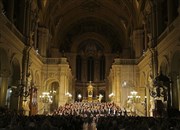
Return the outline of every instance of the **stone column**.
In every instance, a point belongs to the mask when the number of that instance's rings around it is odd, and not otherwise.
[[[152,57],[151,61],[152,59],[151,63],[152,61],[152,72],[154,77],[152,78],[155,78],[158,74],[158,59],[157,50],[155,49],[151,49]]]
[[[142,53],[143,53],[143,49],[144,35],[144,30],[138,29],[140,30],[134,30],[133,33],[133,42],[135,53],[135,58],[137,58],[141,57]]]
[[[114,102],[119,105],[121,104],[121,96],[120,81],[120,76],[121,76],[120,72],[121,68],[120,69],[121,65],[120,67],[120,61],[119,63],[120,59],[118,58],[117,58],[112,66],[112,69],[114,73],[113,76],[114,74],[114,78],[113,83],[114,81],[113,85],[114,83],[113,88],[113,92],[115,95],[115,97],[114,100],[115,98]]]
[[[149,118],[150,115],[150,108],[149,110],[150,106],[150,99],[149,88],[146,88],[146,97],[147,95],[146,102],[146,113]]]
[[[60,68],[60,77],[59,82],[60,80],[59,95],[59,104],[57,105],[61,106],[59,105],[63,105],[68,101],[68,97],[64,94],[66,94],[68,89],[67,78],[69,66],[67,60],[67,58],[61,58],[60,66],[59,70]]]
[[[34,39],[32,39],[34,42],[34,46],[36,50],[38,48],[37,41],[38,35],[37,37],[38,32],[37,34],[38,24],[38,22],[35,23],[34,35]]]
[[[153,47],[152,48],[156,46],[157,42],[157,29],[158,31],[157,27],[158,29],[157,24],[158,24],[157,21],[157,4],[155,3],[158,1],[153,2],[152,8],[152,10],[151,14],[152,12],[151,18],[151,22],[150,20],[151,24],[151,31],[152,35],[151,46],[149,47]]]
[[[178,92],[177,90],[178,94],[178,108],[180,112],[180,79],[178,75],[177,77],[177,86]]]
[[[145,21],[143,21],[144,29],[144,48],[142,48],[146,50],[148,47],[147,43],[148,45],[147,34],[147,25]]]
[[[8,78],[4,77],[2,77],[1,89],[0,94],[0,106],[5,106],[6,102],[6,95],[8,87]]]
[[[3,7],[2,0],[0,0],[0,15],[2,12]]]
[[[157,2],[155,8],[154,13],[156,13],[156,16],[155,21],[156,19],[155,24],[155,28],[157,29],[155,29],[157,32],[157,36],[156,37],[160,36],[160,34],[164,31],[166,24],[165,26],[165,22],[167,22],[169,21],[165,21],[165,17],[164,19],[165,16],[168,17],[167,15],[169,15],[167,13],[169,12],[164,12],[164,13],[163,15],[163,11],[168,10],[164,8],[161,6],[162,3],[158,1],[155,2]]]
[[[168,15],[168,25],[171,24],[172,20],[173,22],[173,1],[171,0],[167,0],[168,11],[167,9],[168,13],[167,11]]]
[[[25,29],[26,43],[28,45],[30,45],[30,31],[31,33],[30,25],[31,13],[30,15],[31,9],[31,0],[27,1],[25,3],[25,15],[24,13],[25,17],[24,15],[25,19]]]
[[[47,47],[49,40],[49,30],[46,28],[40,27],[42,28],[38,28],[39,33],[37,34],[39,34],[38,37],[38,41],[39,47],[38,45],[39,53],[42,57],[46,57],[47,55]]]
[[[7,12],[7,16],[12,23],[13,23],[13,19],[14,11],[14,0],[8,0],[8,4],[6,5],[8,5],[7,10],[6,14]]]
[[[8,73],[9,72],[5,71],[0,74],[1,78],[1,82],[0,86],[1,84],[0,89],[0,106],[5,106],[6,104],[6,97],[8,86]]]
[[[177,2],[179,2],[178,13],[180,16],[180,0]]]
[[[116,98],[117,96],[116,101],[117,105],[119,105],[120,107],[121,101],[121,92],[120,79],[120,74],[121,76],[120,71],[120,66],[117,66],[116,71]]]

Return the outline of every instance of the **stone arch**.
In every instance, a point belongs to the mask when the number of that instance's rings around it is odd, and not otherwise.
[[[39,88],[40,92],[39,90],[40,93],[38,94],[40,95],[44,92],[49,92],[50,94],[51,97],[52,95],[52,101],[55,101],[53,102],[55,103],[52,102],[51,105],[48,105],[48,112],[50,109],[50,112],[54,112],[52,111],[56,108],[58,108],[59,98],[60,94],[59,96],[60,83],[59,80],[58,80],[54,78],[48,78],[48,79],[42,82],[42,86],[40,87]],[[56,87],[56,93],[53,93],[52,89],[53,87],[54,84]],[[40,105],[41,107],[43,106],[41,101]]]
[[[13,59],[12,57],[11,66],[11,77],[10,75],[8,85],[10,90],[12,90],[11,94],[7,96],[9,96],[10,97],[6,97],[10,99],[9,101],[10,109],[11,109],[14,110],[12,109],[18,110],[19,108],[17,107],[21,104],[18,103],[18,96],[20,95],[17,95],[17,91],[19,90],[19,85],[21,78],[21,71],[20,64],[19,60],[15,57]]]
[[[60,86],[60,83],[58,79],[53,78],[49,78],[44,82],[44,86],[48,87],[45,89],[50,90],[51,86],[52,83],[55,82],[57,82]]]
[[[162,61],[160,63],[159,69],[163,74],[167,76],[169,73],[170,67],[169,69],[170,63],[169,65],[168,57],[167,56],[163,56]]]
[[[20,64],[18,60],[19,59],[14,58],[11,64],[11,81],[9,82],[12,86],[13,85],[17,86],[21,78],[21,75]]]
[[[73,43],[71,48],[71,52],[77,52],[77,49],[79,49],[75,47],[78,47],[81,42],[85,40],[90,38],[90,39],[94,38],[93,39],[98,41],[98,42],[102,44],[100,45],[104,47],[104,51],[106,52],[110,52],[111,50],[111,49],[106,39],[100,35],[96,33],[86,33],[82,35],[75,39]]]

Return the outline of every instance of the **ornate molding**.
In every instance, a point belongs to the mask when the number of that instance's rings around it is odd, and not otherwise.
[[[100,1],[99,3],[97,0],[84,0],[81,4],[82,9],[86,10],[90,12],[94,12],[100,9],[101,7]]]

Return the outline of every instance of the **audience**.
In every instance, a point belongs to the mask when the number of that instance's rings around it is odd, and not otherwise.
[[[176,117],[164,118],[157,117],[159,118],[149,117],[127,116],[126,110],[120,107],[113,103],[87,102],[74,102],[76,103],[65,104],[64,106],[60,106],[57,110],[55,110],[52,116],[39,115],[33,116],[24,116],[14,112],[16,111],[11,111],[6,108],[0,108],[0,130],[180,130],[180,118]]]

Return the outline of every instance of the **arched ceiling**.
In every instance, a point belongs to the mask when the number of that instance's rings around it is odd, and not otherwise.
[[[46,26],[49,30],[52,37],[50,47],[57,47],[60,51],[65,50],[63,51],[68,51],[72,50],[71,46],[72,48],[74,41],[72,40],[76,39],[86,33],[96,33],[101,36],[105,38],[111,48],[111,52],[120,51],[124,48],[129,48],[129,38],[132,33],[133,29],[142,27],[142,23],[138,21],[142,18],[140,18],[140,11],[143,5],[143,0],[41,0],[42,11],[42,15],[39,24],[42,26]]]

